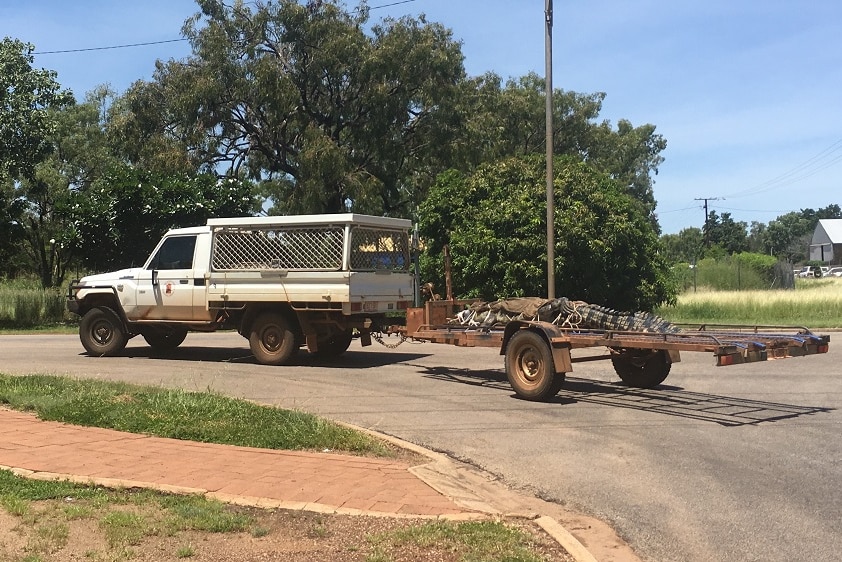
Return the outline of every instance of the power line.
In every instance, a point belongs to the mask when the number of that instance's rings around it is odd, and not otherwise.
[[[728,195],[729,198],[737,198],[761,194],[808,178],[842,161],[842,139],[835,142],[817,154],[791,169],[767,181],[750,188]]]
[[[388,7],[404,4],[415,2],[417,0],[399,0],[401,1],[392,2],[392,3],[375,6],[370,7],[369,10],[373,10]]]
[[[136,47],[162,44],[187,41],[188,39],[183,38],[181,39],[174,39],[130,44],[85,48],[48,51],[39,51],[31,54],[36,55],[70,53],[116,49]]]
[[[173,39],[147,42],[99,47],[45,51],[38,51],[31,53],[34,55],[59,54],[96,51],[117,49],[156,45],[163,44],[188,41],[185,37],[178,39]],[[395,2],[370,7],[369,10],[374,10],[404,4],[415,2],[417,0],[400,0]]]

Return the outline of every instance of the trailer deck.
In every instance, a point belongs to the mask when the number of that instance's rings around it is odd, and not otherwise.
[[[514,389],[521,397],[534,400],[544,400],[557,393],[567,373],[572,371],[573,363],[600,360],[611,360],[615,370],[623,381],[635,387],[653,388],[665,380],[672,364],[680,361],[680,351],[713,353],[716,367],[824,353],[829,351],[829,336],[815,334],[806,327],[790,326],[730,325],[706,325],[682,327],[681,332],[671,333],[563,328],[548,322],[524,320],[515,320],[503,325],[487,327],[462,325],[452,321],[454,312],[471,301],[428,301],[423,308],[408,309],[407,325],[403,332],[406,337],[416,340],[467,347],[496,347],[505,358],[507,375]],[[607,354],[573,357],[572,350],[605,346]]]

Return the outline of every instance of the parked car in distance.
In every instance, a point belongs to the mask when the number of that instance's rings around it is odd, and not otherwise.
[[[798,277],[803,278],[819,278],[825,275],[829,268],[824,266],[820,267],[814,266],[803,266],[797,275]]]
[[[836,267],[832,267],[828,270],[827,275],[829,276],[838,277],[842,277],[842,266],[838,266]]]

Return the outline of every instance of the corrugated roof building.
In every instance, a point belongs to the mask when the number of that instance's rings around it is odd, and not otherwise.
[[[818,223],[814,232],[809,249],[810,260],[818,260],[829,264],[836,265],[842,264],[842,219],[821,219]]]

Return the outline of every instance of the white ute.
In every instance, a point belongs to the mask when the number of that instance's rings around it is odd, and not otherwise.
[[[71,284],[67,309],[81,316],[80,339],[89,355],[106,356],[121,352],[130,338],[140,334],[149,345],[160,350],[176,348],[185,339],[187,332],[234,329],[249,340],[251,350],[259,364],[285,365],[303,344],[312,352],[325,357],[337,356],[349,348],[353,336],[358,335],[363,346],[370,345],[372,332],[380,332],[390,313],[403,312],[412,304],[415,289],[410,265],[410,220],[353,214],[276,216],[209,219],[206,226],[172,229],[163,237],[143,267],[87,276]]]

